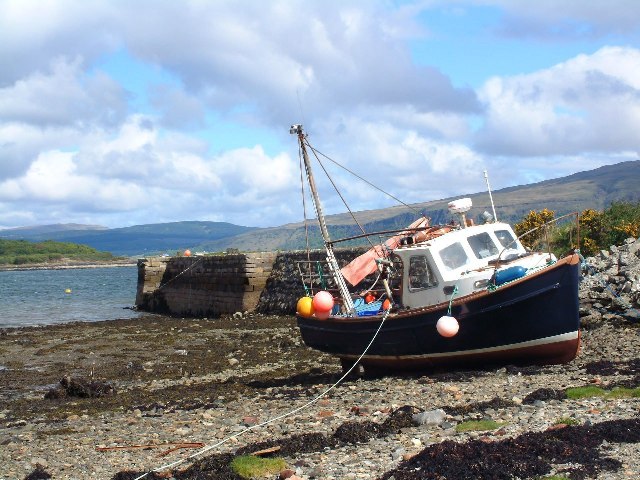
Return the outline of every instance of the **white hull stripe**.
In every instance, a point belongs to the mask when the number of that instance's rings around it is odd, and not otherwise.
[[[494,347],[470,350],[463,350],[459,351],[416,355],[403,355],[399,356],[387,355],[366,355],[365,358],[374,359],[400,359],[404,360],[455,357],[505,351],[546,345],[579,339],[579,331],[574,331],[549,337],[512,344]],[[340,357],[347,358],[357,358],[357,355],[340,355]]]

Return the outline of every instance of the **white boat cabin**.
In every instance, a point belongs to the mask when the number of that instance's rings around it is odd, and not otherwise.
[[[394,300],[406,308],[417,308],[449,301],[456,287],[455,298],[486,289],[495,271],[495,264],[499,257],[499,270],[515,266],[521,266],[528,271],[548,264],[550,260],[555,261],[554,255],[528,252],[517,239],[510,225],[498,222],[455,229],[438,237],[412,245],[401,245],[393,251],[393,260],[398,270],[402,272],[402,280],[399,286],[402,298]]]

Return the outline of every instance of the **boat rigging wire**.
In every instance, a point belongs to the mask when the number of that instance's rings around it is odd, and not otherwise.
[[[383,190],[377,186],[343,165],[311,146],[307,143],[307,144],[317,158],[319,155],[325,158],[344,170],[353,175],[377,190],[395,200],[415,213],[420,214],[418,210],[391,194]]]
[[[364,235],[366,232],[353,213],[343,196],[338,189],[333,179],[330,175],[322,162],[318,156],[315,149],[310,145],[308,141],[305,136],[305,144],[310,148],[319,164],[332,185],[337,194],[340,198],[354,221]],[[372,249],[374,246],[368,236],[366,238]]]
[[[193,268],[205,258],[203,255],[202,257],[198,258],[195,262],[173,277],[163,284],[159,285],[156,290],[156,291],[161,289],[163,288],[172,282],[185,273]]]
[[[362,353],[348,370],[332,385],[312,399],[301,406],[283,414],[277,416],[255,425],[250,426],[211,445],[205,447],[193,454],[184,458],[162,466],[138,476],[133,480],[141,480],[151,473],[155,473],[167,469],[175,467],[187,461],[195,458],[234,439],[243,435],[248,432],[275,422],[288,417],[297,413],[316,403],[323,397],[336,388],[357,367],[372,345],[377,337],[390,313],[390,308],[385,311],[378,327],[370,341]]]

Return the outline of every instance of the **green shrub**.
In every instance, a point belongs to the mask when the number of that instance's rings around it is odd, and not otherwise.
[[[591,209],[587,209],[581,212],[578,219],[580,238],[580,245],[577,244],[578,228],[575,223],[567,224],[554,223],[542,226],[555,218],[555,211],[544,209],[538,212],[531,210],[520,222],[514,223],[514,230],[518,236],[525,234],[521,239],[522,244],[531,249],[545,250],[550,249],[557,257],[562,256],[579,247],[583,256],[591,256],[603,249],[607,249],[612,245],[622,245],[625,239],[631,237],[638,238],[640,234],[640,202],[615,202],[602,212]],[[533,232],[529,231],[536,228]]]
[[[577,419],[569,417],[561,417],[554,422],[555,425],[563,424],[566,425],[577,425],[580,423]]]

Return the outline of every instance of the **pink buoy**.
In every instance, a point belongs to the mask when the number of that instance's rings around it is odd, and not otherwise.
[[[454,317],[445,315],[440,318],[437,322],[436,327],[438,332],[441,336],[449,338],[454,336],[458,333],[459,327],[458,321]]]
[[[313,306],[315,312],[330,312],[333,307],[334,303],[333,297],[329,292],[325,291],[318,291],[313,298]]]

